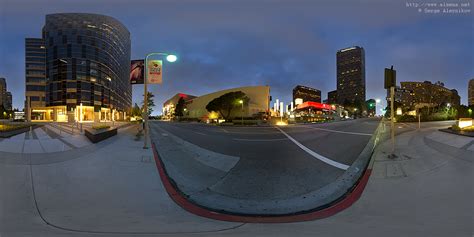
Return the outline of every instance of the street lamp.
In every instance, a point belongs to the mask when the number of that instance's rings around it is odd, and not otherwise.
[[[244,102],[241,98],[241,100],[239,100],[239,104],[240,103],[242,107],[241,112],[241,123],[243,126],[243,106]]]
[[[143,115],[144,121],[144,147],[142,148],[146,149],[148,148],[147,144],[148,130],[148,93],[147,89],[148,75],[147,68],[148,70],[148,65],[147,61],[150,56],[157,55],[166,56],[166,60],[171,63],[176,61],[178,56],[171,54],[159,52],[154,52],[146,55],[144,63],[144,70],[145,68],[144,75],[144,117]]]

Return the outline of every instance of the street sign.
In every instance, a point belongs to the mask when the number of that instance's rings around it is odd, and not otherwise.
[[[162,60],[148,60],[147,71],[147,83],[150,84],[161,84],[162,82]]]
[[[384,88],[386,89],[390,89],[390,87],[395,87],[396,85],[396,70],[393,70],[393,65],[390,69],[386,68],[385,67],[385,72],[384,79],[385,77],[384,84]]]

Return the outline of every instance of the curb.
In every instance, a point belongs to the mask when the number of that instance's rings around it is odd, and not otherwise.
[[[305,213],[291,214],[279,216],[250,216],[238,215],[226,213],[222,213],[207,209],[188,200],[176,187],[169,178],[159,155],[156,149],[154,142],[152,142],[152,147],[156,166],[162,183],[171,199],[177,204],[185,210],[193,214],[203,217],[222,221],[248,223],[286,223],[307,221],[326,218],[336,214],[346,209],[356,202],[361,196],[367,184],[373,168],[369,165],[352,190],[335,203],[328,207],[320,210],[313,211],[309,211]]]

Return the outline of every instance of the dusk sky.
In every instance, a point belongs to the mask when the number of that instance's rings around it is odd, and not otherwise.
[[[442,81],[449,89],[457,89],[460,94],[462,104],[466,104],[468,79],[474,78],[473,50],[474,34],[474,19],[472,11],[468,14],[434,14],[419,12],[417,8],[407,7],[405,1],[299,1],[282,0],[270,1],[227,1],[223,0],[151,1],[130,0],[104,1],[95,0],[69,1],[42,1],[0,0],[0,77],[6,77],[8,89],[13,95],[13,107],[23,109],[25,77],[24,37],[40,37],[46,14],[72,12],[105,14],[118,19],[130,30],[132,45],[132,59],[140,59],[150,52],[168,52],[177,54],[179,58],[175,64],[165,64],[163,85],[153,85],[150,89],[156,96],[154,114],[160,113],[162,102],[179,92],[195,95],[201,95],[228,88],[251,85],[269,85],[274,99],[279,98],[286,103],[291,101],[292,88],[299,84],[321,89],[323,99],[327,99],[327,92],[336,89],[336,50],[356,45],[364,47],[366,56],[366,70],[367,98],[385,98],[386,92],[383,88],[383,78],[384,68],[393,65],[397,72],[397,81]],[[133,103],[142,101],[143,86],[133,86]]]

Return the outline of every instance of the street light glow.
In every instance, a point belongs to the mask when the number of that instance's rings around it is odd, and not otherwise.
[[[239,100],[239,103],[242,104],[243,104],[243,100]]]
[[[173,62],[177,61],[177,57],[178,56],[174,55],[171,54],[167,56],[166,59],[168,62]]]
[[[376,103],[380,103],[381,101],[381,99],[376,99]]]

